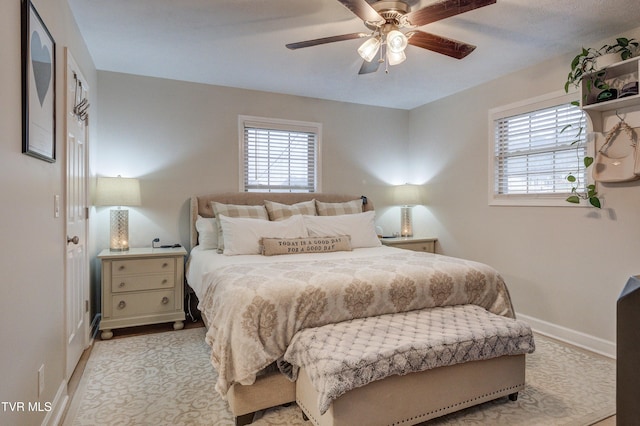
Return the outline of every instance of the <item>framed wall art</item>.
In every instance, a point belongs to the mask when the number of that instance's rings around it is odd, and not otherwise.
[[[43,21],[30,0],[22,0],[22,47],[22,118],[23,124],[22,153],[50,162],[56,161],[55,125],[55,42]]]

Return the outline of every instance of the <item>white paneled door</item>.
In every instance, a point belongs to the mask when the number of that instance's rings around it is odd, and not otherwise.
[[[66,368],[66,380],[70,378],[85,348],[88,344],[90,331],[88,302],[89,296],[89,283],[87,245],[88,213],[87,169],[88,147],[88,88],[85,80],[69,51],[65,48],[66,66],[65,74],[66,154],[66,229],[67,235],[66,254],[65,301],[65,334],[67,341]]]

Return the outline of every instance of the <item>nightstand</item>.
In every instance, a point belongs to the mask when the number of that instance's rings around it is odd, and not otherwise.
[[[396,237],[392,238],[381,238],[380,240],[383,245],[404,249],[431,253],[435,253],[435,244],[438,238],[422,237]]]
[[[101,259],[102,271],[101,281],[102,291],[102,316],[100,325],[101,339],[109,339],[114,335],[111,329],[174,321],[173,328],[177,330],[184,328],[184,259],[187,253],[183,247],[162,249],[158,248],[132,248],[127,251],[116,252],[105,249],[97,257]]]

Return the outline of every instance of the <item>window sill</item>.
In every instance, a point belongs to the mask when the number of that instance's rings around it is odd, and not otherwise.
[[[569,195],[556,196],[540,196],[524,197],[514,196],[494,197],[490,197],[489,202],[489,206],[505,206],[528,207],[591,207],[587,200],[581,200],[580,204],[571,203],[566,201],[566,199]]]

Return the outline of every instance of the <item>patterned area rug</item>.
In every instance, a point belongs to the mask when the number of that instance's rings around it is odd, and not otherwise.
[[[64,423],[69,426],[132,425],[233,425],[233,419],[226,403],[214,390],[215,372],[209,361],[209,347],[204,341],[205,328],[196,328],[177,331],[96,342]],[[615,413],[615,361],[536,335],[536,353],[527,356],[526,387],[516,402],[509,402],[506,397],[423,423],[427,425],[589,425]],[[257,414],[253,424],[262,426],[279,425],[311,425],[302,420],[300,410],[294,405],[267,410]]]

